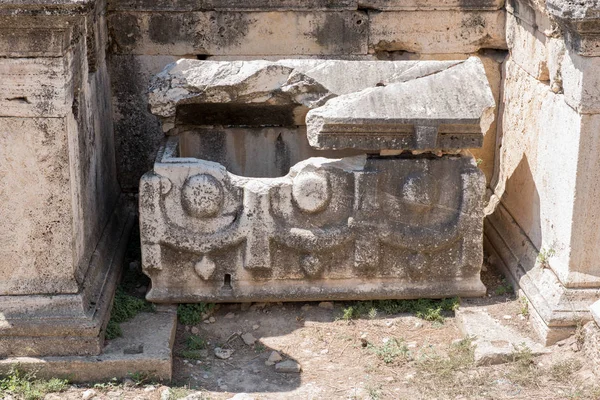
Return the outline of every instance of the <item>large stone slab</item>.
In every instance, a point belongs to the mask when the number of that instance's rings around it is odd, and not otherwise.
[[[414,65],[414,69],[423,68],[422,74],[415,74],[416,78],[389,84],[382,82],[376,87],[329,100],[324,106],[311,110],[307,116],[308,140],[313,147],[323,149],[357,148],[367,150],[398,149],[426,150],[472,148],[481,147],[484,135],[494,120],[495,101],[489,86],[482,63],[474,57],[463,62],[441,63],[428,70],[425,62]]]
[[[359,7],[374,10],[386,11],[391,10],[395,11],[402,10],[489,10],[497,10],[503,7],[505,0],[470,0],[466,1],[462,0],[358,0]]]
[[[478,58],[470,58],[464,61],[401,61],[393,62],[359,61],[285,60],[276,62],[260,61],[219,62],[213,61],[182,60],[168,67],[153,80],[149,97],[152,112],[163,119],[163,129],[173,134],[190,125],[295,126],[306,124],[309,143],[319,149],[418,150],[474,148],[482,146],[483,138],[494,119],[495,101],[488,83],[482,63]]]
[[[480,280],[483,193],[486,181],[471,156],[372,158],[361,156],[339,159],[312,158],[295,165],[287,176],[279,178],[248,178],[230,174],[222,165],[197,159],[177,157],[178,137],[171,137],[152,171],[144,176],[140,185],[140,216],[143,270],[152,278],[153,284],[147,298],[156,302],[251,301],[436,297],[481,295],[486,291]]]
[[[546,0],[546,6],[549,14],[561,25],[566,41],[572,49],[582,56],[600,56],[600,6],[597,1],[592,0],[574,1],[552,0]]]
[[[0,357],[98,354],[101,348],[110,305],[129,232],[133,224],[132,211],[122,197],[116,177],[109,81],[105,60],[107,40],[103,1],[82,1],[11,0],[0,3],[0,146],[0,199],[4,205],[0,209],[0,308],[2,316],[0,323]]]
[[[439,11],[393,11],[369,14],[369,48],[373,51],[404,51],[408,52],[437,54],[452,53],[473,53],[485,48],[506,49],[505,28],[505,12],[501,10],[495,11],[469,11],[459,12],[452,10],[441,10]]]
[[[491,365],[500,364],[513,361],[514,354],[523,351],[530,351],[533,356],[549,353],[551,349],[546,349],[543,345],[523,335],[513,328],[502,324],[496,320],[481,306],[473,306],[463,302],[460,307],[456,312],[457,321],[462,333],[467,337],[474,338],[473,345],[475,346],[474,355],[474,360],[477,365]]]
[[[341,54],[367,54],[368,16],[365,12],[351,11],[321,12],[317,11],[303,12],[235,12],[222,11],[156,13],[152,12],[123,12],[109,14],[108,21],[114,52],[120,54],[165,55],[178,56],[201,55],[291,55],[310,54],[314,55]]]
[[[357,10],[358,6],[358,0],[255,0],[251,1],[243,0],[132,0],[110,0],[108,4],[109,10],[163,11],[200,11],[213,10],[236,11],[268,11],[272,10],[285,11],[295,10],[302,11],[329,10]]]
[[[595,214],[599,187],[596,166],[599,162],[596,141],[592,139],[600,123],[598,115],[580,114],[566,103],[566,96],[554,93],[548,85],[537,80],[510,59],[506,64],[506,81],[504,91],[503,134],[498,181],[491,204],[497,206],[487,220],[486,235],[488,252],[495,255],[497,263],[523,291],[532,306],[533,324],[547,343],[554,343],[573,332],[577,324],[591,320],[590,307],[600,296],[600,284],[596,240],[598,233],[594,221],[590,216]]]
[[[112,379],[131,378],[133,374],[140,374],[148,379],[162,381],[170,381],[172,374],[172,351],[176,328],[176,307],[169,307],[155,313],[141,313],[129,321],[121,323],[122,336],[107,342],[98,355],[91,356],[35,357],[10,357],[0,360],[0,374],[7,374],[12,368],[17,367],[24,372],[34,372],[37,378],[47,379],[54,378],[65,378],[74,383],[85,382],[98,382]]]

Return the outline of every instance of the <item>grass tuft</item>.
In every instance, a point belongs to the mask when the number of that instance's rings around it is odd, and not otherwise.
[[[12,396],[26,400],[38,400],[43,399],[46,394],[51,393],[55,393],[65,391],[68,385],[68,380],[53,378],[49,380],[40,380],[36,379],[35,373],[26,373],[13,368],[8,374],[0,379],[0,398]]]
[[[122,336],[122,331],[119,324],[129,320],[136,316],[139,313],[145,311],[153,311],[153,306],[148,302],[144,300],[130,295],[124,292],[122,288],[117,288],[111,312],[111,316],[106,329],[106,333],[105,337],[109,340]]]
[[[202,320],[202,314],[208,313],[214,309],[215,304],[211,303],[198,303],[196,304],[179,304],[177,312],[178,318],[180,323],[190,326],[199,324]]]
[[[387,364],[391,364],[396,362],[399,358],[407,362],[410,358],[410,353],[408,348],[403,339],[392,338],[382,345],[380,346],[369,345],[369,349],[375,354],[384,362]]]
[[[370,318],[374,318],[381,313],[387,315],[402,313],[411,313],[424,320],[443,323],[444,319],[443,313],[455,311],[459,308],[460,301],[458,297],[439,300],[429,299],[407,300],[384,300],[356,302],[342,310],[342,314],[341,319],[349,321],[349,320],[356,319],[366,316]]]

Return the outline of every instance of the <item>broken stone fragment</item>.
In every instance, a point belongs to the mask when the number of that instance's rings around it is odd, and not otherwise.
[[[223,349],[219,347],[218,347],[214,349],[214,353],[217,358],[225,360],[226,359],[230,358],[234,352],[234,350],[232,349]]]
[[[193,125],[270,125],[287,126],[301,124],[308,109],[322,104],[333,95],[319,83],[289,67],[266,61],[204,62],[183,59],[168,66],[153,79],[150,89],[149,100],[152,113],[163,118],[163,129],[172,127],[172,123],[164,124],[177,116],[180,122]]]
[[[291,360],[285,360],[287,361],[283,361],[276,364],[275,367],[276,372],[287,373],[297,373],[301,372],[301,368],[300,364],[295,361]]]
[[[265,363],[266,365],[270,366],[275,364],[278,362],[282,361],[283,359],[279,353],[275,351],[273,351]]]
[[[422,150],[474,148],[482,147],[483,137],[494,119],[495,102],[481,62],[475,56],[434,73],[403,82],[363,90],[331,99],[323,106],[309,111],[306,119],[308,140],[311,146],[320,149],[341,149],[352,148],[366,150]]]
[[[250,333],[246,333],[241,336],[241,337],[245,344],[249,346],[253,345],[256,341],[256,338]]]

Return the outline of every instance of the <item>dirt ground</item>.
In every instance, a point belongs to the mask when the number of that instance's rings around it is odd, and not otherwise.
[[[356,319],[344,320],[344,309],[357,304],[336,302],[332,305],[315,303],[223,304],[216,307],[205,320],[193,326],[178,325],[176,338],[173,382],[167,386],[146,381],[140,376],[129,381],[87,386],[71,386],[64,392],[46,395],[46,399],[177,399],[192,395],[188,399],[433,399],[600,399],[600,383],[574,337],[552,347],[549,353],[535,358],[525,349],[516,350],[511,363],[489,366],[476,366],[473,361],[473,350],[470,339],[461,334],[453,312],[446,313],[444,321],[428,321],[409,314],[387,315],[373,311]],[[526,305],[491,267],[487,267],[482,279],[488,288],[488,295],[484,298],[468,300],[470,304],[484,305],[489,313],[503,324],[508,325],[533,338]],[[278,373],[275,366],[264,363],[275,350],[283,360],[293,360],[302,367],[299,373]],[[234,351],[228,358],[219,360],[214,353],[215,346]],[[252,344],[245,343],[241,336],[249,332],[256,341]],[[251,342],[252,338],[245,335],[246,341]]]

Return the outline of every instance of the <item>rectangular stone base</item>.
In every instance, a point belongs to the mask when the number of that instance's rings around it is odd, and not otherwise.
[[[566,288],[559,280],[551,269],[543,267],[537,260],[539,252],[522,231],[512,217],[500,203],[494,214],[489,216],[485,222],[484,250],[490,255],[490,262],[504,273],[506,277],[516,289],[520,289],[523,294],[528,300],[532,324],[542,340],[547,345],[551,345],[573,334],[578,325],[582,325],[591,320],[590,305],[600,297],[600,288]]]
[[[128,377],[135,373],[153,380],[170,381],[172,372],[172,350],[176,328],[176,306],[162,308],[158,313],[140,313],[132,320],[121,324],[123,336],[110,341],[98,356],[32,357],[11,357],[0,361],[0,374],[7,373],[13,366],[22,371],[36,371],[36,377],[45,379],[58,377],[67,379],[71,382],[95,382]]]
[[[113,297],[119,277],[130,232],[134,222],[134,213],[127,201],[123,198],[118,204],[105,229],[92,257],[80,292],[75,294],[55,295],[0,296],[0,307],[2,318],[0,322],[0,357],[23,356],[36,356],[96,355],[101,352],[104,340],[104,331],[109,315]]]
[[[390,299],[439,298],[447,298],[456,296],[465,297],[479,297],[485,295],[486,289],[478,277],[457,281],[437,281],[421,285],[415,285],[405,281],[393,279],[381,280],[363,280],[355,279],[315,282],[311,284],[302,281],[292,282],[279,282],[275,285],[270,282],[239,282],[234,290],[212,289],[207,289],[193,293],[187,292],[177,293],[168,288],[152,288],[147,296],[147,300],[154,302],[164,302],[166,298],[173,302],[182,303],[205,302],[262,302],[297,301]]]

